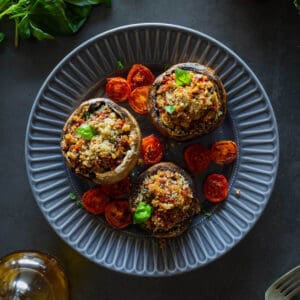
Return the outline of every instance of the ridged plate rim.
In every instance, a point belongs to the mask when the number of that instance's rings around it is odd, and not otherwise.
[[[271,103],[263,87],[253,72],[241,58],[230,49],[220,42],[209,36],[193,29],[177,25],[161,23],[141,23],[118,27],[99,34],[82,43],[62,59],[49,75],[43,84],[35,99],[29,118],[26,131],[25,144],[25,155],[26,167],[29,181],[32,191],[37,203],[46,219],[59,236],[74,249],[92,261],[107,268],[126,273],[145,276],[165,276],[185,272],[203,266],[212,261],[220,257],[238,244],[252,228],[259,218],[264,210],[272,192],[277,174],[279,158],[279,139],[276,119],[273,110]],[[248,221],[246,229],[241,231],[240,237],[233,237],[232,243],[228,245],[224,244],[224,248],[219,251],[215,251],[214,255],[210,255],[205,251],[206,255],[205,262],[197,261],[193,264],[186,264],[183,266],[176,265],[173,271],[166,267],[161,271],[157,269],[151,271],[147,269],[142,270],[138,270],[136,264],[129,269],[124,265],[121,267],[116,266],[117,256],[112,263],[108,263],[104,260],[97,258],[95,253],[91,255],[79,248],[77,244],[66,237],[54,223],[43,207],[34,182],[32,177],[31,164],[31,160],[29,155],[30,137],[32,121],[39,103],[40,99],[52,78],[64,65],[67,62],[78,53],[85,48],[101,39],[117,33],[140,29],[144,30],[151,29],[177,31],[192,35],[207,41],[222,50],[239,63],[246,71],[250,78],[254,81],[263,97],[261,101],[265,101],[271,119],[270,121],[273,125],[274,148],[272,153],[274,156],[274,162],[272,166],[272,177],[264,194],[264,198],[252,221]],[[111,230],[111,235],[114,239],[117,235],[122,241],[122,233]],[[217,223],[213,224],[214,216],[208,221],[207,226],[216,228]],[[101,224],[94,224],[95,230],[92,232],[96,232]],[[238,166],[233,177],[238,176]],[[207,233],[207,229],[201,224],[203,231]],[[148,239],[144,239],[144,244],[147,243]],[[182,244],[182,238],[177,242]],[[141,242],[135,241],[136,245]],[[90,223],[93,223],[92,218]],[[163,254],[164,259],[166,254]]]

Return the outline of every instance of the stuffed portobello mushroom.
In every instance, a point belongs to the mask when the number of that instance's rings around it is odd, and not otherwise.
[[[211,132],[221,125],[225,118],[227,103],[225,90],[221,81],[215,74],[213,70],[205,66],[195,63],[181,63],[173,66],[156,78],[150,90],[148,100],[148,109],[152,122],[161,133],[166,136],[177,140],[182,141],[206,134]]]
[[[102,98],[97,98],[83,102],[72,114],[67,121],[64,127],[61,142],[61,147],[67,166],[77,174],[89,179],[97,183],[114,183],[119,181],[126,177],[135,166],[139,155],[141,140],[141,134],[139,126],[134,117],[125,109],[116,104],[110,100]]]
[[[168,162],[164,163],[159,163],[151,167],[139,176],[136,182],[134,190],[130,198],[130,202],[131,210],[134,216],[134,223],[138,223],[141,227],[147,231],[153,236],[159,238],[166,238],[178,236],[188,229],[194,215],[200,212],[200,204],[195,192],[192,179],[183,169],[172,163]]]

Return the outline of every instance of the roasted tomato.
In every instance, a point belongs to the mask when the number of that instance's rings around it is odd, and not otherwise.
[[[155,78],[152,72],[146,67],[140,64],[134,64],[130,70],[127,77],[127,80],[130,85],[131,89],[133,90],[138,87],[143,86],[147,86],[151,85],[154,81]]]
[[[104,193],[114,199],[124,199],[130,192],[130,181],[129,177],[126,177],[126,178],[116,183],[107,185],[102,185],[101,187]]]
[[[106,95],[113,100],[120,102],[122,102],[126,100],[129,96],[131,91],[130,86],[126,79],[125,79],[121,77],[113,77],[107,79],[106,90]]]
[[[209,166],[211,158],[210,157],[210,153],[209,149],[198,144],[193,144],[189,146],[184,150],[184,159],[189,169],[192,173],[195,173],[202,172]]]
[[[129,97],[129,104],[134,111],[140,114],[145,114],[148,112],[147,105],[147,100],[150,87],[151,86],[141,86],[143,87],[138,87],[134,89],[131,93]]]
[[[109,203],[105,208],[105,216],[106,220],[112,227],[120,229],[128,227],[132,222],[132,216],[130,211],[129,204],[127,201],[116,201]]]
[[[222,201],[227,197],[228,193],[228,182],[225,176],[224,176],[220,174],[210,174],[205,180],[203,188],[204,195],[207,200],[214,203],[217,203]]]
[[[223,140],[225,141],[220,141],[216,142],[212,145],[211,152],[211,158],[216,164],[223,165],[229,164],[233,162],[236,159],[237,155],[237,146],[235,142],[233,141],[227,140]]]
[[[143,160],[145,164],[154,164],[160,162],[163,156],[164,150],[164,146],[162,142],[155,136],[153,134],[142,139],[141,151],[141,155]]]
[[[108,203],[110,201],[108,196],[104,193],[100,187],[96,187],[86,191],[83,195],[82,198],[82,203],[85,209],[89,212],[93,214],[100,214],[104,212],[105,208],[105,207]]]

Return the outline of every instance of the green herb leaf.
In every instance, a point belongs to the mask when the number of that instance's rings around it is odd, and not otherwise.
[[[30,26],[32,33],[32,34],[36,39],[40,41],[43,40],[53,39],[55,38],[51,35],[45,32],[31,23],[30,22]]]
[[[295,6],[298,10],[298,11],[300,15],[300,0],[294,0],[294,4]]]
[[[136,208],[133,218],[133,223],[136,224],[144,223],[146,221],[151,217],[153,210],[152,206],[142,201],[141,201]]]
[[[117,62],[117,69],[120,70],[124,68],[124,60],[121,58],[119,58]]]
[[[31,30],[30,23],[28,15],[25,15],[21,20],[19,24],[18,25],[18,33],[20,37],[25,39],[30,38],[31,34]]]
[[[107,7],[111,7],[112,4],[112,0],[103,0],[103,1],[106,6]]]
[[[102,4],[102,3],[106,5],[111,5],[111,1],[105,0],[64,0],[64,1],[74,5],[80,6],[93,5]],[[109,3],[109,4],[107,3],[108,1]]]
[[[191,78],[190,73],[182,69],[176,69],[175,72],[175,76],[176,84],[180,86],[186,85],[190,85],[191,81]]]
[[[168,112],[170,114],[172,114],[175,110],[175,106],[174,105],[171,105],[167,106],[163,106],[163,107],[167,113]]]
[[[30,19],[32,23],[41,30],[50,34],[51,35],[65,35],[77,32],[78,30],[83,24],[86,21],[91,9],[91,5],[82,6],[78,6],[68,3],[67,3],[62,0],[53,0],[49,1],[41,0],[36,0],[30,11]]]
[[[4,33],[0,33],[0,42],[2,42],[5,38],[5,37]]]
[[[203,211],[203,213],[207,218],[208,216],[208,218],[212,216],[212,213],[207,211]]]
[[[69,195],[69,198],[72,200],[76,200],[77,197],[75,193],[73,192],[72,191]]]
[[[83,208],[84,207],[81,200],[77,200],[79,201],[76,201],[76,206],[79,208]]]
[[[88,120],[90,116],[90,112],[88,111],[87,111],[83,114],[85,114],[85,119]]]
[[[96,134],[96,133],[95,129],[91,126],[84,123],[79,127],[76,129],[76,133],[80,135],[82,137],[88,140],[91,140]]]

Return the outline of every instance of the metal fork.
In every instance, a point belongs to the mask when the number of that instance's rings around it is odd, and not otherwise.
[[[300,266],[298,266],[283,275],[278,279],[269,287],[265,293],[265,300],[287,300],[291,299],[299,293],[300,293]]]

